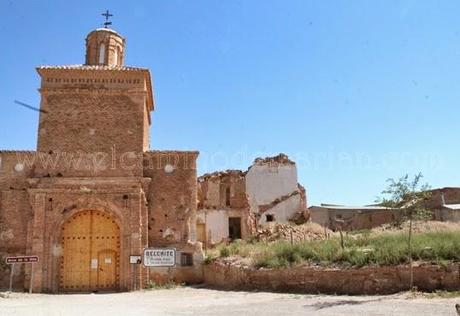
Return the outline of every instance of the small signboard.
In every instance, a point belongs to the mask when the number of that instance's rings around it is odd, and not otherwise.
[[[138,255],[131,255],[130,258],[130,264],[141,264],[142,262],[142,256]]]
[[[5,261],[6,263],[11,265],[10,274],[9,287],[9,291],[12,292],[13,281],[14,273],[15,266],[16,264],[31,263],[31,273],[30,278],[29,293],[32,293],[32,287],[34,276],[33,278],[34,268],[34,263],[40,262],[39,261],[39,257],[35,255],[31,255],[27,256],[22,256],[6,257]]]
[[[16,256],[14,257],[6,257],[6,262],[7,264],[22,263],[32,263],[40,261],[38,256]]]
[[[171,267],[175,266],[176,258],[176,249],[172,248],[145,248],[144,251],[144,258],[143,262],[145,267]]]

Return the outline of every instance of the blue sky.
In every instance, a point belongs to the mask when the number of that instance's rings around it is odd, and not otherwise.
[[[336,203],[353,205],[371,203],[384,187],[386,178],[421,172],[433,187],[460,186],[460,108],[460,42],[459,1],[360,1],[356,0],[332,1],[260,1],[195,1],[181,0],[116,2],[112,1],[0,1],[0,31],[3,49],[0,57],[0,149],[35,149],[38,113],[14,105],[16,99],[34,105],[39,105],[39,78],[33,67],[44,64],[76,64],[84,62],[84,40],[87,33],[103,23],[101,13],[107,8],[114,13],[113,28],[127,38],[126,64],[150,68],[153,74],[156,104],[151,131],[152,149],[195,149],[200,151],[199,174],[220,169],[247,168],[255,157],[285,152],[298,162],[299,180],[308,190],[309,204]]]

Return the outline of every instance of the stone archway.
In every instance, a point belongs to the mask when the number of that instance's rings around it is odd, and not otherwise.
[[[77,213],[71,217],[62,225],[61,232],[61,240],[62,254],[59,271],[59,290],[65,292],[100,291],[114,291],[119,289],[120,259],[120,229],[114,218],[102,211],[98,210],[85,210]]]

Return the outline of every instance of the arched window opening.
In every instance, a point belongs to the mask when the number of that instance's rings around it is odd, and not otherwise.
[[[100,44],[99,51],[99,64],[104,64],[105,62],[105,44],[101,43],[103,44]]]
[[[228,187],[226,188],[226,192],[225,199],[226,197],[225,205],[227,206],[231,206],[231,192],[230,187]]]
[[[118,65],[122,65],[122,56],[121,49],[118,45],[116,49],[116,54],[117,58],[115,59]]]
[[[114,51],[113,62],[112,60],[113,64],[117,65],[119,64],[118,61],[118,48],[115,48]]]

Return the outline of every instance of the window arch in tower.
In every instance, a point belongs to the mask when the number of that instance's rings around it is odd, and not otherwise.
[[[105,62],[105,44],[103,43],[101,43],[99,47],[99,64],[104,64]]]

